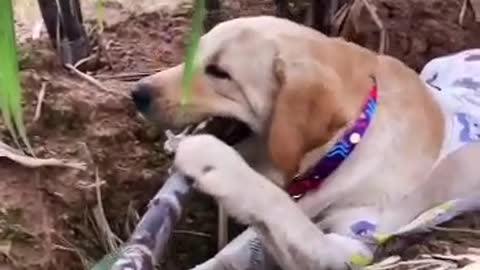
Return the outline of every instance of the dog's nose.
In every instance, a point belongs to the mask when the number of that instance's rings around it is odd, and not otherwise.
[[[143,112],[147,112],[149,109],[151,105],[152,101],[152,90],[150,85],[143,83],[139,83],[131,94],[132,99],[136,106],[139,111]]]

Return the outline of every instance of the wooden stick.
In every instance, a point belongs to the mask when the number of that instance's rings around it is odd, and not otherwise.
[[[42,82],[41,88],[37,99],[37,104],[34,115],[33,122],[37,122],[39,119],[41,115],[41,111],[43,102],[45,95],[47,83],[46,82]]]
[[[157,263],[164,253],[168,242],[172,234],[174,225],[179,221],[184,205],[187,201],[192,190],[191,186],[185,177],[178,173],[173,173],[167,180],[159,191],[151,201],[148,209],[137,226],[126,245],[122,248],[119,258],[111,269],[114,270],[154,270]]]
[[[115,95],[124,97],[125,98],[129,98],[129,96],[123,93],[111,90],[112,89],[107,88],[103,85],[97,80],[91,76],[87,74],[82,72],[70,64],[65,64],[65,67],[71,71],[80,78],[95,86],[100,90],[107,93]]]

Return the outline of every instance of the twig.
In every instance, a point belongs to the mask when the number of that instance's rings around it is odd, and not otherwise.
[[[380,30],[380,42],[378,51],[380,54],[384,54],[385,52],[387,40],[387,35],[386,30],[383,24],[376,11],[376,7],[372,5],[369,1],[370,0],[362,0],[362,1],[364,5],[367,9],[375,23]]]
[[[426,258],[430,258],[435,259],[452,261],[456,262],[465,260],[474,261],[480,261],[480,257],[478,255],[472,254],[463,254],[455,255],[435,254],[430,254],[428,255],[422,255],[422,257]]]
[[[398,268],[401,266],[411,266],[415,265],[428,266],[450,266],[454,265],[454,263],[441,260],[433,259],[415,259],[413,260],[396,262],[388,265],[373,265],[365,267],[366,270],[386,270],[391,269]]]
[[[123,93],[114,91],[108,88],[107,88],[103,85],[97,80],[91,76],[87,74],[82,72],[70,64],[65,64],[66,69],[67,68],[80,78],[84,80],[97,87],[98,89],[110,94],[121,96],[125,98],[129,98],[128,95],[124,94]]]
[[[113,66],[110,53],[108,50],[108,43],[106,44],[104,44],[102,33],[99,33],[98,36],[98,58],[99,60],[102,53],[103,51],[109,68],[109,69],[113,69]]]
[[[431,229],[433,229],[439,231],[450,232],[465,233],[477,235],[480,235],[480,230],[477,230],[465,228],[449,228],[436,226]]]
[[[37,122],[39,119],[41,115],[42,105],[44,100],[46,89],[47,84],[46,82],[42,82],[41,88],[37,99],[37,104],[34,115],[33,122]]]
[[[127,208],[124,225],[124,231],[126,236],[127,234],[128,238],[133,232],[134,228],[131,227],[136,225],[133,224],[137,224],[140,219],[140,216],[134,207],[132,201],[130,201]]]
[[[206,233],[193,231],[185,230],[174,230],[173,233],[176,234],[183,234],[195,236],[206,238],[212,238],[212,236],[211,235]]]
[[[12,151],[11,147],[8,146],[0,141],[0,157],[5,157],[26,167],[32,168],[45,167],[49,166],[52,167],[67,167],[76,169],[81,170],[86,170],[86,165],[82,162],[76,162],[72,161],[62,160],[51,158],[46,159],[36,158],[28,156],[21,154],[17,151]]]
[[[84,190],[95,189],[93,188],[97,189],[99,184],[101,187],[107,183],[103,180],[98,183],[97,182],[93,183],[87,183],[84,181],[79,181],[77,185],[76,186],[80,189],[86,189]]]
[[[346,3],[335,13],[332,24],[332,33],[334,36],[338,36],[341,32],[347,18],[351,9],[352,5],[352,3]]]
[[[217,247],[218,251],[219,251],[225,247],[228,242],[228,216],[222,206],[218,205],[218,238]]]
[[[84,58],[76,62],[73,66],[78,69],[78,67],[91,60],[97,57],[95,55],[91,55],[89,56]]]
[[[114,234],[110,227],[110,226],[106,217],[103,205],[101,191],[101,180],[100,180],[98,168],[96,168],[95,175],[96,192],[97,202],[97,206],[94,210],[94,214],[95,220],[105,237],[110,252],[118,250],[119,246],[122,242],[120,238]]]
[[[153,74],[160,71],[164,70],[163,68],[161,69],[155,69],[151,71],[136,72],[130,73],[124,73],[112,75],[96,75],[95,77],[98,79],[115,79],[125,81],[135,81]]]
[[[464,19],[466,12],[468,4],[468,1],[470,0],[463,0],[463,1],[459,15],[458,22],[460,26],[463,26]]]
[[[91,268],[89,267],[91,263],[83,251],[78,248],[64,237],[61,234],[55,233],[55,237],[59,239],[59,240],[69,246],[54,244],[52,248],[54,250],[60,250],[69,251],[76,255],[80,260],[85,269]]]

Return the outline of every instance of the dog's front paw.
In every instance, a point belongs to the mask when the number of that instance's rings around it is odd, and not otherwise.
[[[235,217],[242,223],[250,223],[253,217],[261,216],[265,213],[260,213],[267,194],[263,182],[267,181],[257,174],[243,159],[234,149],[211,135],[196,135],[186,137],[179,143],[175,158],[174,165],[176,169],[187,176],[192,178],[194,187],[202,192],[212,196],[223,206],[230,215]]]
[[[201,191],[215,197],[222,197],[231,195],[230,193],[235,191],[240,185],[240,179],[233,179],[238,172],[246,167],[245,161],[241,157],[235,150],[215,137],[210,135],[194,135],[185,137],[179,142],[174,163],[176,169],[190,177],[194,180],[194,186]]]

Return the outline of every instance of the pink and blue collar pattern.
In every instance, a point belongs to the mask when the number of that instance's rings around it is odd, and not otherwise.
[[[363,106],[361,114],[352,127],[347,130],[344,134],[322,158],[320,159],[318,163],[304,173],[295,177],[292,182],[287,188],[288,193],[295,199],[300,199],[306,193],[311,190],[318,188],[328,176],[336,170],[348,156],[352,153],[356,146],[361,140],[367,129],[371,121],[377,105],[377,88],[375,84],[371,89],[368,98]]]

